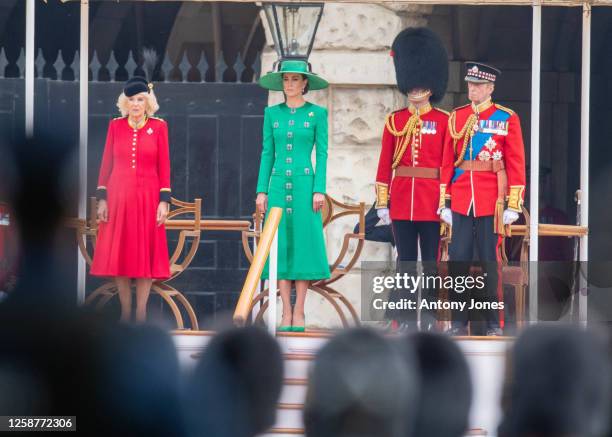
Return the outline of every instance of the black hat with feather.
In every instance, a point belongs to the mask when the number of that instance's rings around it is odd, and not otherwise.
[[[153,82],[152,84],[154,70],[157,62],[157,56],[154,49],[143,49],[143,67],[147,77],[135,76],[129,79],[125,82],[123,91],[127,98],[143,92],[150,93],[153,88]]]
[[[394,60],[397,84],[402,93],[406,94],[415,89],[427,89],[431,91],[431,102],[438,102],[443,98],[446,91],[448,80],[448,56],[445,48],[441,40],[434,32],[427,28],[421,27],[417,28],[407,28],[400,32],[393,41],[391,54]]]

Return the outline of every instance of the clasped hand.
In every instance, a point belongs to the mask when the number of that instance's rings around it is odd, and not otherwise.
[[[256,200],[256,208],[258,213],[265,213],[268,208],[268,195],[265,193],[258,193]],[[313,193],[312,207],[314,212],[317,212],[321,210],[324,204],[325,200],[325,195],[321,193]]]
[[[164,224],[167,218],[169,211],[169,206],[168,202],[161,201],[158,206],[156,214],[156,220],[157,226]],[[108,222],[108,205],[106,200],[102,199],[98,201],[97,212],[97,222]]]

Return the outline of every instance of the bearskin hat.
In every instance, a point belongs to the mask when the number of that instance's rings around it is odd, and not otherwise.
[[[434,32],[427,28],[406,28],[398,34],[392,44],[392,52],[396,73],[397,84],[401,92],[406,94],[411,90],[417,88],[429,89],[432,93],[431,101],[435,103],[442,99],[446,91],[448,80],[448,56],[445,48],[441,40]]]

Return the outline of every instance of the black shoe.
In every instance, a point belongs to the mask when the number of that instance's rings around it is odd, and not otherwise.
[[[423,332],[433,331],[437,331],[437,318],[435,317],[435,313],[429,310],[425,310],[421,312],[419,325],[420,329],[419,330]]]
[[[452,336],[466,336],[468,335],[468,331],[467,327],[453,327],[445,331],[445,334]]]
[[[423,332],[437,332],[438,328],[437,329],[436,321],[421,321],[420,327],[420,331]]]
[[[486,336],[503,336],[503,330],[500,328],[489,328],[486,333]]]

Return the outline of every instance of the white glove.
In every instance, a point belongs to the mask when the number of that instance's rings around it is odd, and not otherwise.
[[[519,218],[519,214],[517,212],[507,209],[505,209],[503,215],[503,224],[505,225],[509,225],[515,222]]]
[[[451,226],[452,226],[452,212],[450,208],[441,208],[439,213],[440,217],[441,220]]]
[[[390,225],[391,221],[388,208],[380,208],[376,210],[377,214],[377,215],[384,225]]]

